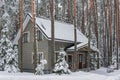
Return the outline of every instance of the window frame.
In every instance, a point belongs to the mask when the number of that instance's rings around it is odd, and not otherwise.
[[[41,31],[39,30],[37,30],[37,39],[38,41],[42,41],[43,39],[43,35]]]
[[[24,32],[22,37],[22,41],[23,43],[27,43],[30,42],[30,32],[28,31],[26,32]],[[26,33],[27,35],[28,36],[25,35]]]
[[[44,59],[44,53],[42,52],[38,52],[37,55],[37,62],[39,62]]]

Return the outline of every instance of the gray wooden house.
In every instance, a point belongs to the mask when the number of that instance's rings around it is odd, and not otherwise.
[[[51,63],[55,63],[57,58],[58,50],[59,52],[60,48],[64,48],[64,50],[68,53],[66,57],[66,59],[69,63],[72,68],[71,64],[72,65],[73,64],[72,59],[74,57],[70,56],[73,52],[74,52],[72,48],[73,45],[74,47],[74,26],[72,24],[68,24],[63,22],[55,21],[55,54],[54,61],[51,61],[51,58],[53,58],[51,55],[51,23],[49,19],[45,19],[37,17],[36,16],[36,20],[37,36],[37,54],[38,60],[42,59],[46,59],[47,61],[47,63],[45,67],[45,70],[52,70],[52,68]],[[34,39],[33,37],[34,33],[33,35],[33,30],[31,18],[31,14],[28,14],[25,19],[23,25],[23,50],[22,48],[23,52],[23,68],[25,71],[29,71],[33,70],[34,66],[33,65],[33,45]],[[88,41],[88,40],[78,29],[77,32],[77,44],[84,44],[86,45]],[[20,31],[19,31],[14,41],[13,40],[13,44],[18,44],[19,51],[20,52],[20,44],[19,46],[20,42]],[[82,48],[78,48],[79,51]],[[20,63],[20,58],[21,57],[19,57],[19,61]],[[84,50],[84,49],[81,50],[85,51]],[[85,67],[80,67],[83,68]],[[83,45],[82,49],[83,47],[84,47]],[[19,54],[19,55],[20,56],[20,53]],[[79,58],[81,58],[80,56]],[[83,66],[82,64],[81,66]]]

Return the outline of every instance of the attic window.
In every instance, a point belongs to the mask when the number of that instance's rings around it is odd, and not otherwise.
[[[26,31],[23,35],[23,43],[25,43],[29,42],[29,33],[27,32]]]
[[[42,27],[45,31],[46,29],[44,26],[44,25],[41,24]]]

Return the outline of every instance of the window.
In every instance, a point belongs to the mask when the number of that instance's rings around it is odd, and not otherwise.
[[[37,30],[37,39],[38,41],[43,39],[43,36],[40,30]]]
[[[68,63],[72,63],[72,55],[68,55]]]
[[[56,56],[55,62],[57,62],[58,57],[59,53],[57,51]]]
[[[25,43],[29,42],[29,33],[27,32],[23,34],[23,42]]]
[[[44,59],[43,52],[38,52],[37,55],[37,62],[39,62]],[[34,61],[34,53],[32,51],[32,64]]]
[[[38,52],[37,57],[38,62],[39,62],[44,59],[43,52]]]

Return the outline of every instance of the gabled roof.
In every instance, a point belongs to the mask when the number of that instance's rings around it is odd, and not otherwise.
[[[53,22],[55,23],[55,41],[71,42],[74,42],[74,26],[71,24],[66,23],[57,21]],[[48,40],[51,40],[51,21],[49,19],[45,19],[37,17],[36,18],[36,25],[44,34]],[[83,43],[88,42],[88,39],[84,36],[86,35],[83,35],[77,28],[77,42]],[[31,14],[28,14],[26,17],[26,18],[23,24],[23,32],[25,28],[26,28],[27,24],[29,21],[30,19],[31,21]],[[14,41],[13,40],[13,44],[18,44],[18,41],[20,37],[20,31],[19,31]]]

